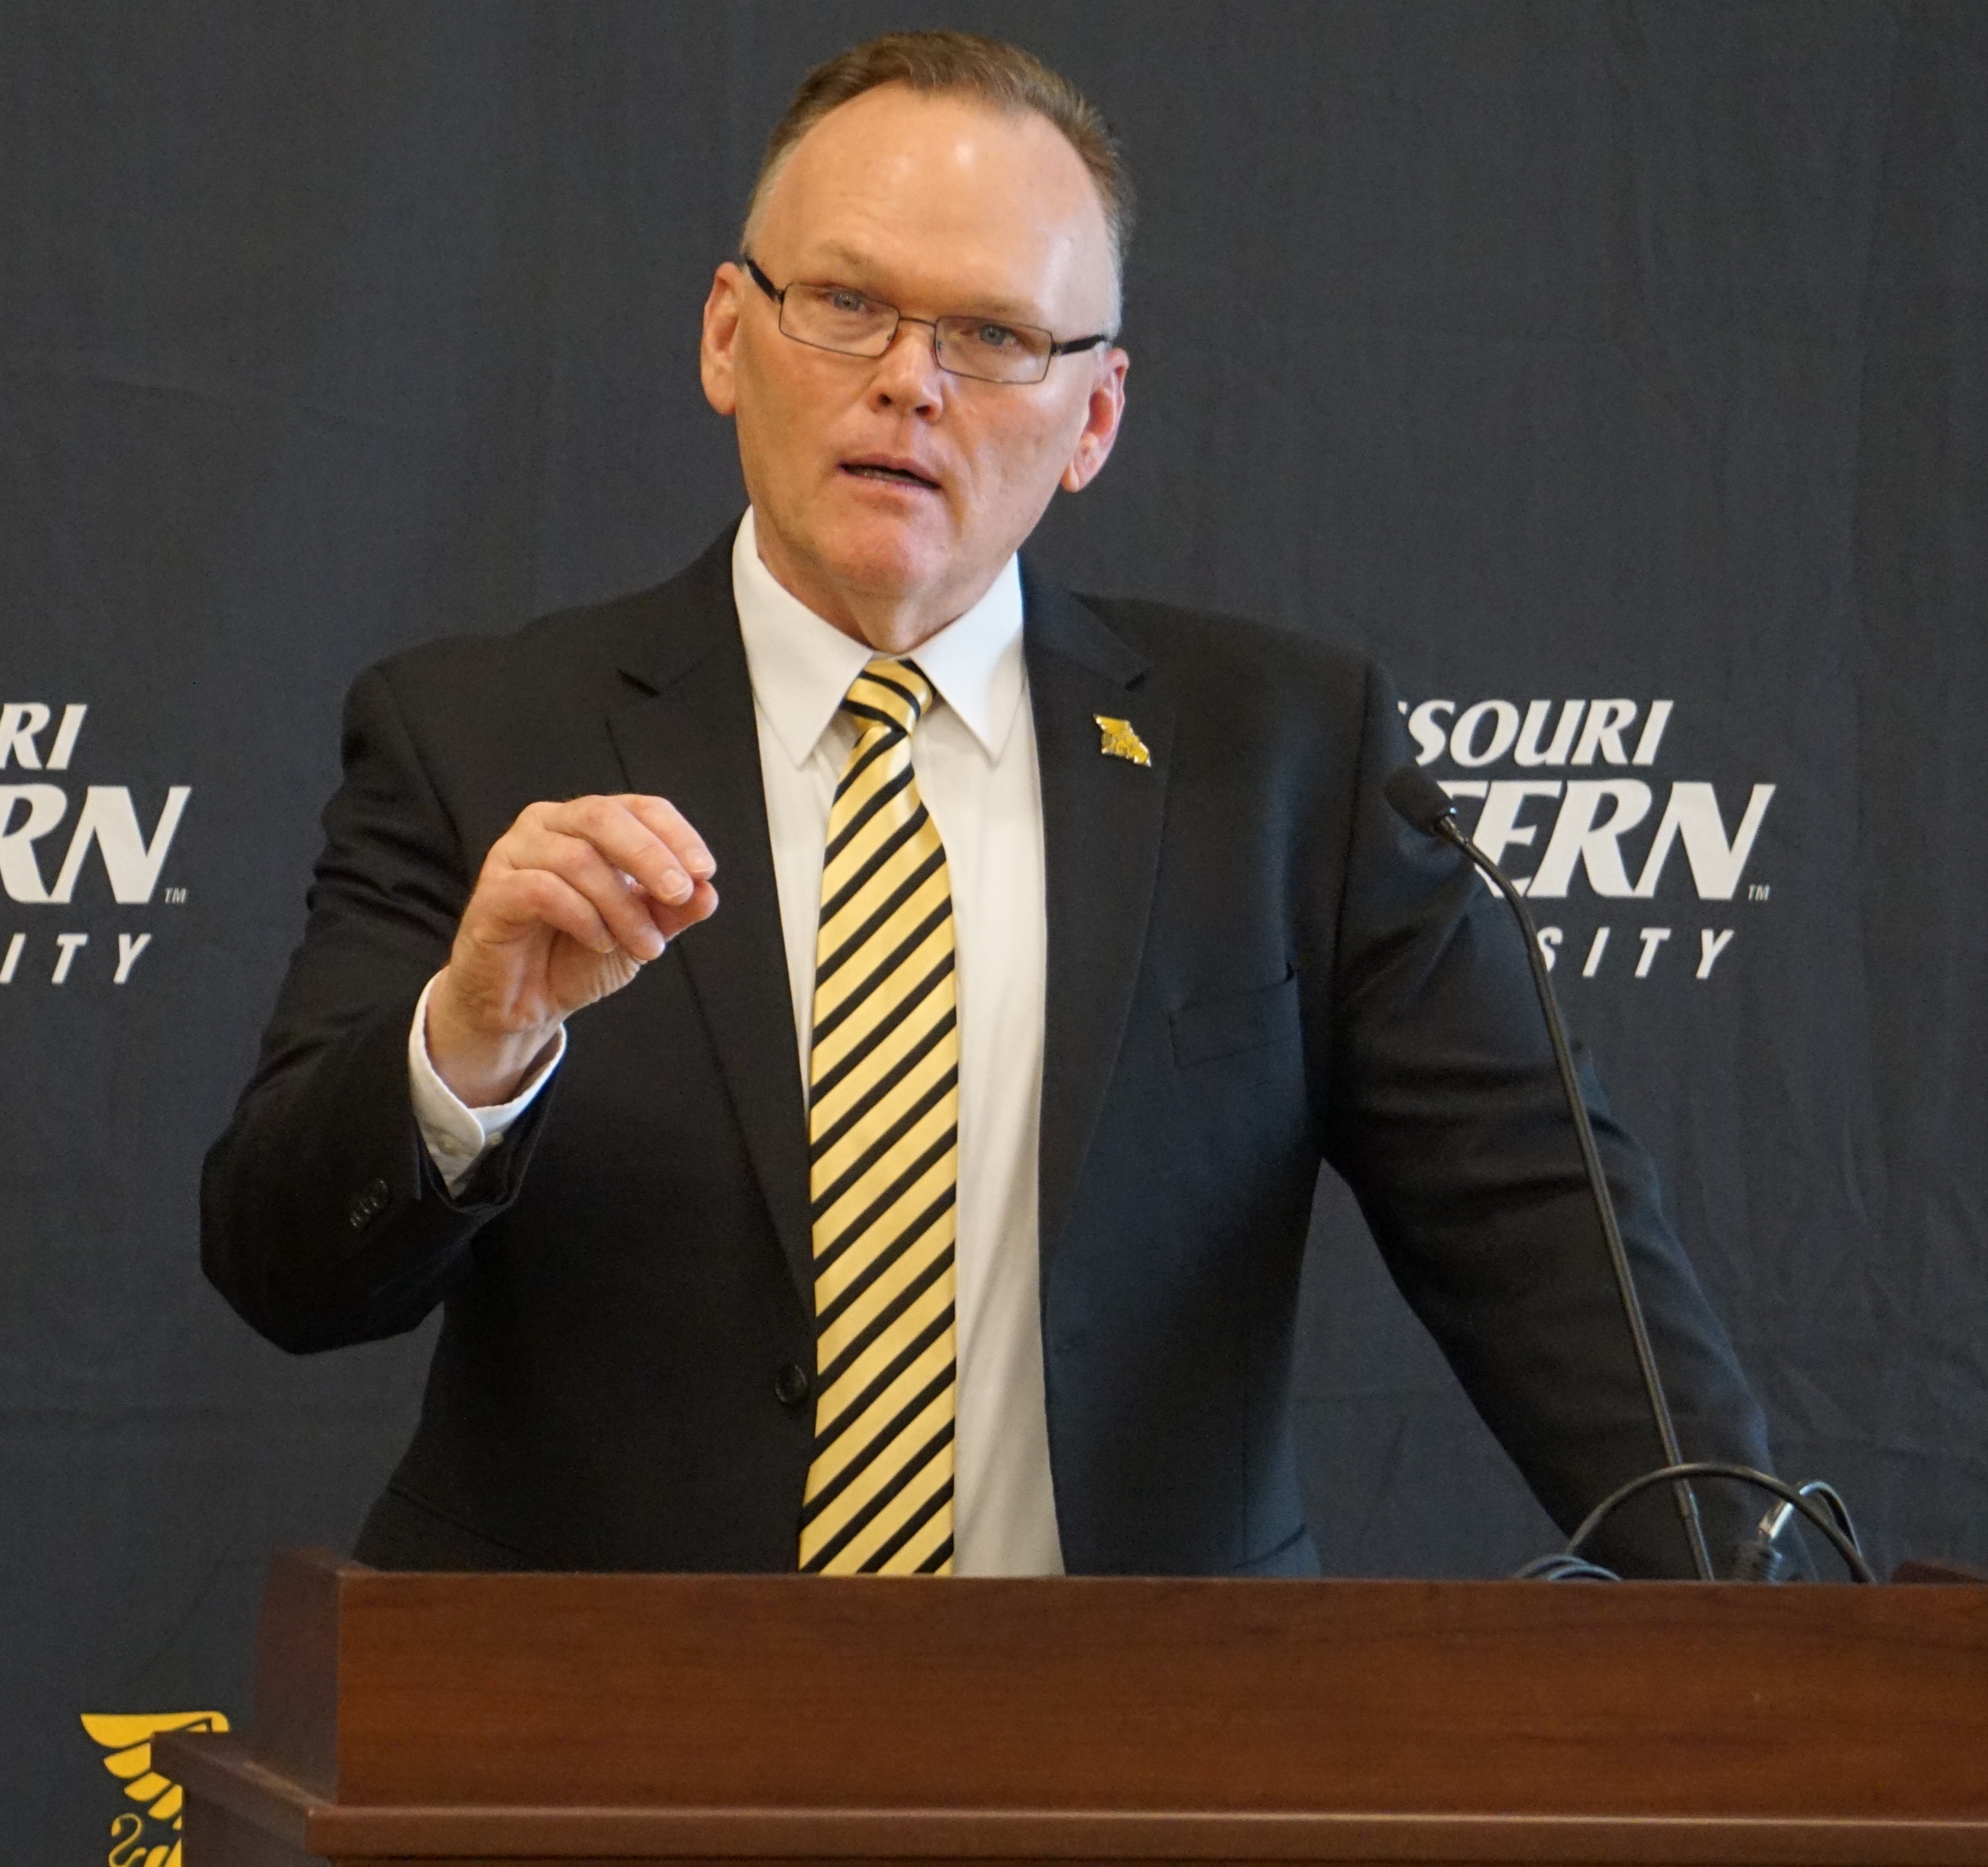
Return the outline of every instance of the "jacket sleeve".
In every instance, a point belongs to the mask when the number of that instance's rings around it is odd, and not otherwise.
[[[1569,1530],[1611,1490],[1664,1462],[1517,924],[1459,852],[1401,823],[1381,793],[1387,776],[1411,756],[1391,686],[1377,671],[1370,680],[1337,943],[1329,1077],[1313,1091],[1326,1115],[1326,1155],[1354,1190],[1395,1280],[1445,1353],[1474,1403],[1554,1519]],[[1724,1331],[1664,1216],[1652,1161],[1610,1112],[1591,1066],[1580,1060],[1587,1103],[1685,1457],[1767,1465],[1764,1423]],[[1620,1510],[1592,1554],[1628,1574],[1688,1575],[1694,1571],[1671,1492],[1665,1486]],[[1723,1571],[1757,1500],[1708,1484],[1699,1490],[1715,1568]]]
[[[466,1264],[478,1229],[513,1199],[556,1084],[548,1088],[453,1196],[430,1161],[414,1117],[407,1068],[407,1030],[423,985],[444,963],[473,878],[461,834],[426,773],[387,671],[362,675],[347,698],[343,737],[343,782],[324,812],[325,844],[314,872],[306,934],[291,960],[253,1076],[204,1166],[201,1184],[202,1260],[206,1274],[242,1317],[278,1346],[300,1353],[397,1334],[418,1325]]]

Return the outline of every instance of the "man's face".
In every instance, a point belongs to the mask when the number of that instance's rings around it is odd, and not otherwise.
[[[907,323],[880,360],[810,348],[781,333],[777,307],[737,265],[720,266],[705,314],[702,377],[712,406],[734,419],[762,556],[785,587],[837,627],[886,651],[903,653],[972,606],[1036,525],[1059,484],[1076,491],[1096,475],[1110,451],[1122,409],[1125,354],[1111,346],[1054,359],[1042,384],[1017,386],[960,377],[937,367],[928,327]],[[1032,113],[1001,114],[970,96],[921,94],[894,83],[870,90],[826,116],[794,148],[776,178],[753,235],[753,258],[777,288],[800,282],[847,285],[921,319],[962,313],[1047,329],[1060,341],[1113,328],[1117,297],[1103,209],[1083,161],[1051,123]]]

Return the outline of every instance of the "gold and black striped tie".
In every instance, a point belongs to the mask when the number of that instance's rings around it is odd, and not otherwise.
[[[945,852],[914,780],[910,737],[934,690],[913,664],[879,656],[856,678],[843,705],[858,730],[830,811],[817,949],[810,1074],[811,1198],[817,1353],[816,1432],[803,1507],[800,1567],[820,1573],[945,1574],[952,1568],[955,1361],[955,1257],[958,1065],[953,922]]]

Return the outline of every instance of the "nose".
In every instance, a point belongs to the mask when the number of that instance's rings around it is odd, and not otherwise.
[[[935,326],[928,321],[904,317],[886,353],[877,362],[871,394],[879,408],[891,408],[915,414],[936,416],[944,406],[945,374],[938,367],[935,346]]]

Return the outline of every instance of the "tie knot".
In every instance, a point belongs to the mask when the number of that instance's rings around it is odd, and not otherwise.
[[[931,685],[913,662],[880,655],[873,658],[851,685],[841,709],[856,719],[860,732],[881,725],[908,737],[934,696]]]

